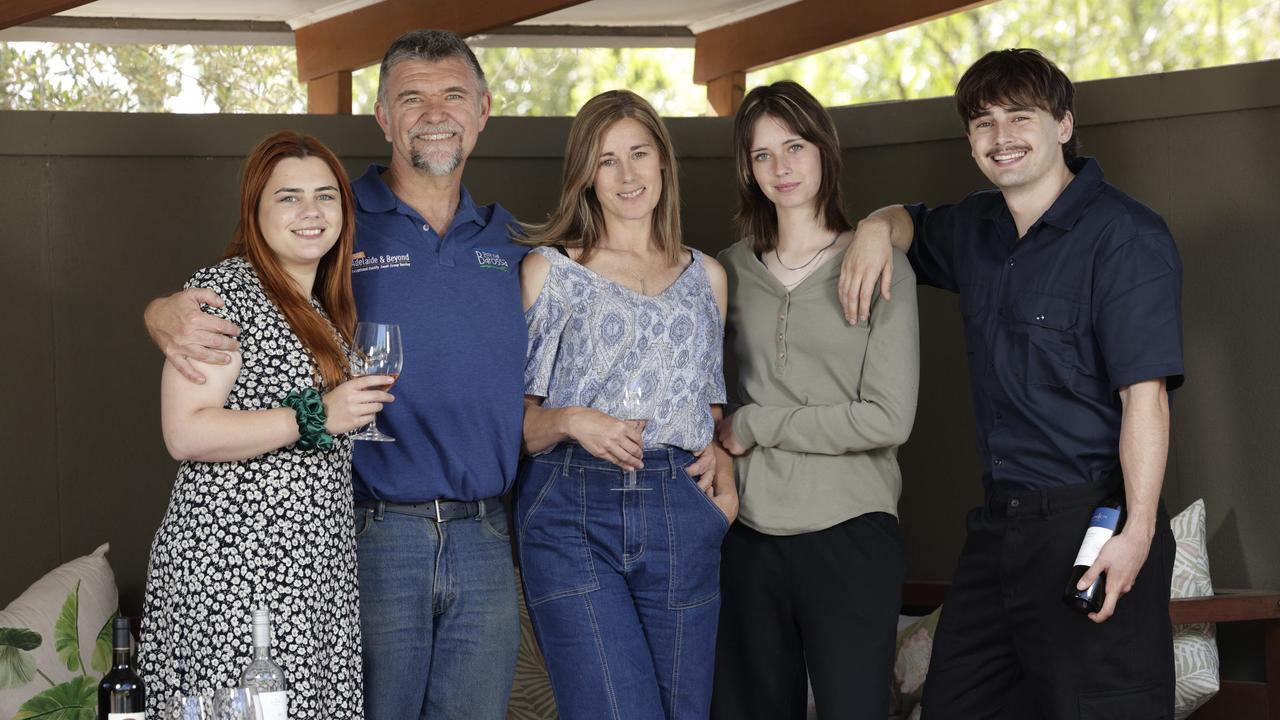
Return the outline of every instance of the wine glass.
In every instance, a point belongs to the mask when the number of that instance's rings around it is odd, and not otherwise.
[[[202,694],[186,695],[176,694],[170,697],[166,703],[161,716],[163,720],[212,720],[212,694]]]
[[[235,688],[222,688],[216,691],[213,698],[213,711],[212,720],[258,720],[258,701],[256,692],[253,688],[237,687]]]
[[[358,322],[353,339],[353,376],[382,375],[390,376],[393,384],[402,369],[403,357],[400,330],[397,324],[370,322]],[[376,418],[360,433],[353,435],[353,439],[386,442],[394,442],[396,438],[383,434],[377,429]]]
[[[623,388],[623,395],[620,410],[624,420],[637,428],[642,435],[648,419],[644,417],[644,390],[643,377],[635,376],[628,379]],[[623,487],[613,489],[622,491],[642,489],[637,486],[636,470],[627,470]]]

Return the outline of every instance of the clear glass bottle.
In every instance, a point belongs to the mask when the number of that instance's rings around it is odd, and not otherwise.
[[[261,608],[252,610],[252,628],[254,652],[253,658],[242,674],[240,680],[240,686],[254,688],[258,696],[261,720],[287,720],[288,716],[287,680],[284,671],[271,657],[271,628],[269,611]]]

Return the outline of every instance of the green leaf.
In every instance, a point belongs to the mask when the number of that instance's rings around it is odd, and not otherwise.
[[[78,594],[80,583],[78,580],[72,592],[68,594],[54,627],[55,648],[59,657],[70,671],[83,671],[83,663],[80,656],[78,621]]]
[[[96,708],[97,680],[88,677],[80,676],[49,689],[31,698],[20,707],[13,720],[96,720]]]
[[[39,647],[42,643],[42,636],[26,628],[0,628],[0,690],[22,687],[32,680],[36,673],[36,664],[29,652]]]
[[[113,659],[113,622],[119,612],[113,612],[107,619],[104,625],[98,634],[91,660],[91,665],[93,669],[104,674],[111,668]]]
[[[26,628],[14,628],[0,627],[0,647],[13,647],[23,651],[30,651],[39,647],[42,643],[42,635]]]

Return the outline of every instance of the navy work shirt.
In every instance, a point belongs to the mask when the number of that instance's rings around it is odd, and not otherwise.
[[[373,164],[352,186],[358,208],[352,281],[359,320],[399,324],[403,343],[403,371],[392,391],[397,399],[376,417],[379,429],[397,439],[394,443],[356,441],[353,462],[354,497],[407,503],[441,499],[472,501],[503,494],[513,482],[520,453],[523,411],[523,374],[528,341],[519,282],[519,263],[528,248],[513,243],[508,234],[514,218],[498,205],[477,206],[464,187],[453,220],[444,237],[390,191],[380,175],[386,169]]]
[[[1094,158],[1076,158],[1069,167],[1076,176],[1021,240],[1002,194],[994,189],[974,192],[958,204],[927,209],[922,205],[907,206],[916,230],[909,257],[920,282],[960,294],[984,486],[997,483],[1040,488],[1102,480],[1119,467],[1120,387],[1164,377],[1170,390],[1182,385],[1181,263],[1171,235],[1160,216],[1107,183]]]

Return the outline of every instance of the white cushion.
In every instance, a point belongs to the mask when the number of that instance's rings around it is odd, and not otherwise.
[[[70,717],[96,717],[96,687],[98,679],[109,667],[111,659],[111,621],[118,607],[118,596],[113,572],[105,557],[110,547],[104,544],[89,555],[72,560],[48,573],[0,612],[0,718],[27,718],[58,707],[84,709]]]
[[[1219,658],[1215,638],[1215,624],[1176,625],[1173,637],[1176,682],[1175,687],[1175,720],[1185,720],[1191,713],[1210,699],[1219,690]],[[1198,499],[1171,520],[1171,527],[1176,544],[1176,549],[1170,595],[1174,598],[1211,596],[1213,592],[1209,569],[1206,539],[1206,520],[1203,499]]]

